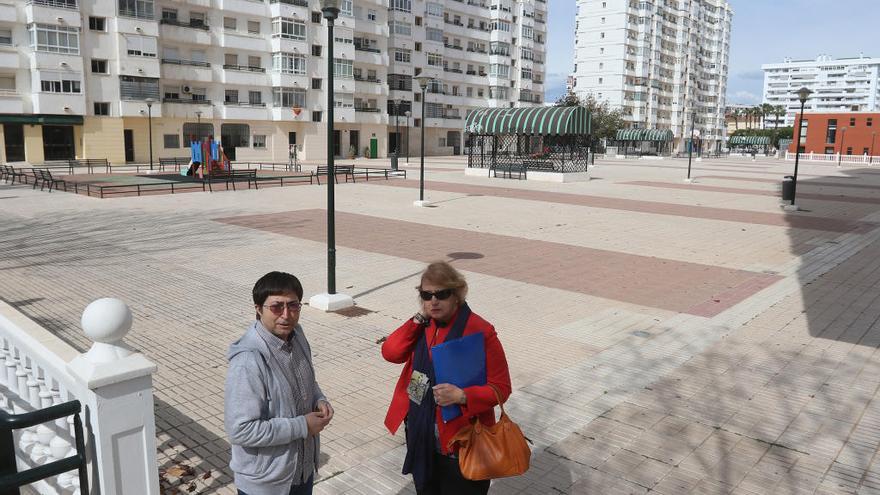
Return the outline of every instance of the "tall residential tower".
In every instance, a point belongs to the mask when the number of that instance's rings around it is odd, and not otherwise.
[[[695,115],[695,130],[703,151],[721,149],[725,134],[725,109],[732,10],[727,0],[578,0],[574,80],[573,89],[582,99],[589,95],[622,109],[627,122],[634,128],[671,129],[675,137],[675,149],[684,150],[691,131],[692,115]]]

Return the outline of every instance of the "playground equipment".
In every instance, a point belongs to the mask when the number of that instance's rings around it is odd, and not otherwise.
[[[192,137],[190,146],[191,158],[188,169],[185,172],[181,170],[181,175],[194,176],[197,172],[200,179],[204,179],[205,168],[209,177],[216,171],[227,171],[231,170],[231,165],[229,159],[225,154],[220,140],[211,136],[204,138],[200,141],[193,136]]]

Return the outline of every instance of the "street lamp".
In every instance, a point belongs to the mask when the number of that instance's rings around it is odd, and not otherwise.
[[[394,153],[394,157],[391,162],[392,166],[392,170],[397,171],[398,169],[398,161],[400,149],[400,144],[401,136],[399,130],[399,109],[400,99],[393,99],[392,101],[395,115],[396,133],[395,148]]]
[[[792,188],[792,195],[790,205],[790,209],[797,209],[795,204],[797,181],[798,170],[800,150],[801,129],[803,124],[804,109],[805,103],[812,93],[811,89],[803,87],[797,91],[798,97],[801,104],[800,109],[800,117],[798,124],[796,142],[796,155]]]
[[[428,85],[434,78],[424,75],[422,75],[415,78],[420,86],[421,92],[421,130],[420,175],[419,200],[414,203],[417,206],[427,206],[427,204],[424,200],[424,169],[425,147],[426,121],[425,106],[426,92]]]
[[[876,131],[872,132],[872,139],[870,155],[869,160],[869,165],[872,165],[873,161],[874,150],[874,146],[876,135]]]
[[[155,100],[152,98],[147,98],[145,101],[148,108],[148,123],[149,145],[150,167],[151,172],[153,169],[153,152],[152,131],[151,112],[151,108]]]
[[[694,110],[691,115],[691,134],[688,152],[688,167],[687,178],[684,180],[687,182],[692,182],[691,175],[692,152],[694,147],[694,141],[695,123],[696,113]]]
[[[327,58],[328,62],[327,77],[327,210],[327,240],[328,244],[327,275],[327,293],[317,294],[311,297],[309,302],[310,306],[326,311],[333,311],[352,306],[354,302],[350,296],[336,293],[336,280],[335,276],[336,262],[335,235],[335,206],[334,185],[336,178],[334,160],[334,58],[333,49],[334,37],[333,33],[334,23],[340,12],[341,0],[319,0],[323,16],[327,21]]]
[[[845,135],[847,129],[848,128],[845,127],[841,128],[841,140],[840,149],[838,155],[838,161],[837,168],[841,168],[841,164],[842,156],[844,151]]]
[[[410,145],[409,136],[410,130],[410,123],[411,111],[407,110],[405,113],[406,121],[406,145],[407,143],[406,152],[406,158],[407,164],[409,163]]]
[[[201,142],[201,135],[200,118],[202,114],[203,113],[199,110],[198,109],[195,113],[197,117],[197,140],[200,144]]]

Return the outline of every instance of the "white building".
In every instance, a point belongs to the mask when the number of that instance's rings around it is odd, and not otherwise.
[[[0,0],[0,117],[5,145],[0,152],[0,160],[37,162],[63,158],[107,158],[114,163],[149,160],[148,114],[151,118],[153,158],[187,156],[190,135],[220,135],[228,154],[239,160],[287,162],[290,143],[300,145],[300,158],[320,158],[326,155],[327,26],[316,0]],[[418,153],[419,133],[424,119],[428,154],[460,152],[463,118],[471,107],[514,106],[542,103],[547,9],[545,0],[474,0],[344,0],[334,30],[336,153],[341,156],[372,154],[382,157],[397,147],[397,124],[405,137],[409,110],[411,152]],[[411,79],[422,71],[436,78],[427,95],[425,119],[421,114],[419,88]]]
[[[671,129],[675,137],[675,147],[682,151],[690,134],[692,113],[696,113],[695,128],[702,142],[697,144],[704,150],[713,150],[722,147],[725,133],[725,98],[727,87],[729,44],[733,11],[726,0],[578,0],[574,79],[574,91],[582,98],[591,95],[623,110],[626,119],[633,128]]]
[[[862,55],[852,58],[833,59],[827,55],[821,55],[814,60],[793,60],[787,57],[783,63],[761,65],[764,73],[763,102],[773,105],[783,105],[786,109],[786,114],[779,122],[780,126],[793,126],[795,119],[795,115],[800,109],[800,103],[796,91],[805,86],[814,92],[805,104],[805,111],[828,113],[876,111],[880,110],[880,58],[869,58]],[[765,119],[767,127],[775,125],[776,116],[770,115]]]

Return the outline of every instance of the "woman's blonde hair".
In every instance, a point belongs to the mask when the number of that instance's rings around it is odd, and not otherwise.
[[[464,276],[447,262],[443,261],[437,261],[429,264],[422,274],[420,284],[417,288],[419,291],[425,282],[444,288],[453,289],[456,298],[461,302],[465,301],[468,290],[468,286]]]

